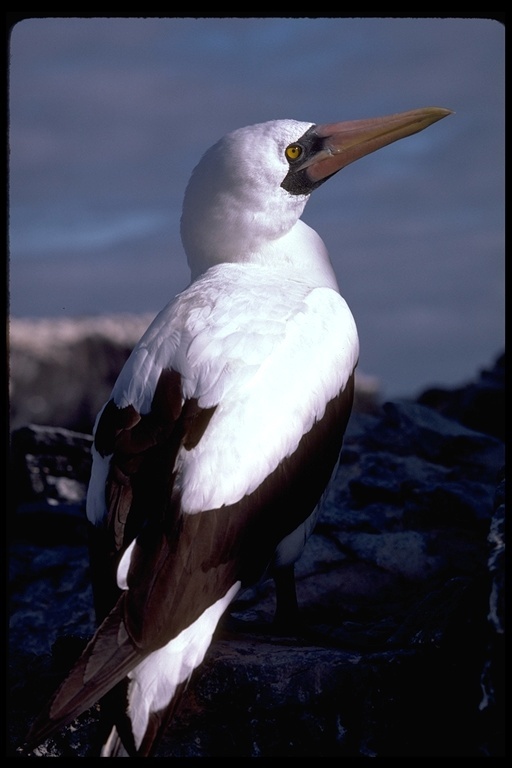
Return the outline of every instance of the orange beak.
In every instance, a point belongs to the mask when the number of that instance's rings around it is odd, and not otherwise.
[[[306,174],[312,182],[318,182],[332,175],[349,164],[393,142],[414,134],[452,113],[452,110],[436,107],[427,107],[383,117],[327,124],[315,126],[312,130],[322,140],[322,149],[295,170],[306,170]]]

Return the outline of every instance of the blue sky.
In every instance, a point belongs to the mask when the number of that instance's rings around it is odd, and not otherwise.
[[[180,203],[190,172],[204,151],[224,133],[245,124],[286,117],[318,123],[375,116],[430,105],[448,107],[456,113],[418,135],[392,145],[348,167],[313,194],[303,217],[326,241],[344,295],[356,317],[361,339],[361,369],[380,378],[386,396],[410,395],[430,384],[453,385],[465,382],[493,360],[504,344],[504,27],[492,19],[328,18],[308,19],[42,18],[24,20],[12,30],[10,48],[10,312],[15,316],[43,317],[157,311],[188,282],[188,271],[179,236]]]

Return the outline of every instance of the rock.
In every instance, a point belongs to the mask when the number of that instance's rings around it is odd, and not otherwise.
[[[42,506],[52,507],[58,512],[70,513],[70,507],[78,508],[82,512],[91,466],[90,450],[92,443],[92,436],[58,428],[53,428],[31,425],[14,431],[11,441],[11,458],[12,470],[16,479],[10,501],[18,513],[28,512],[33,507],[39,515]]]
[[[494,435],[477,431],[418,402],[403,401],[353,415],[345,441],[341,464],[312,538],[296,568],[303,629],[294,637],[275,636],[270,625],[274,603],[273,584],[268,580],[243,593],[223,621],[204,662],[191,681],[178,716],[158,749],[161,757],[331,757],[453,757],[504,756],[504,553],[505,549],[504,444]],[[10,475],[17,492],[10,513],[10,667],[9,700],[11,755],[24,755],[20,746],[30,722],[58,684],[94,628],[83,505],[89,462],[90,436],[60,429],[30,426],[12,435],[13,459]],[[98,710],[96,706],[30,756],[87,756],[95,752]]]
[[[479,706],[483,723],[485,738],[481,747],[483,755],[490,756],[502,753],[506,725],[505,720],[505,559],[505,475],[503,471],[500,476],[495,499],[495,508],[488,535],[489,554],[488,565],[491,582],[487,616],[488,622],[487,642],[481,678],[482,697]]]
[[[420,396],[419,402],[435,409],[440,413],[461,422],[472,429],[490,434],[501,439],[505,440],[505,353],[499,355],[491,369],[483,369],[475,380],[462,387],[453,389],[433,388],[428,389]]]
[[[117,316],[52,319],[11,319],[9,329],[10,395],[11,430],[33,423],[65,428],[86,433],[92,431],[96,415],[108,398],[119,372],[134,346],[153,319],[153,315],[121,315]]]

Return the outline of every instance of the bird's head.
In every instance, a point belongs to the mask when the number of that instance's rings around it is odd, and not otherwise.
[[[352,162],[397,140],[418,132],[451,113],[447,108],[427,107],[384,117],[319,125],[291,120],[276,120],[242,128],[228,134],[207,151],[195,169],[186,190],[181,225],[182,239],[194,277],[213,264],[229,261],[251,261],[269,243],[276,241],[291,230],[301,215],[310,193],[329,178]]]

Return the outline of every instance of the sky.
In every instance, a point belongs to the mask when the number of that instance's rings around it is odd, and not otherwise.
[[[497,20],[468,18],[65,18],[26,18],[11,29],[9,51],[9,311],[13,317],[69,317],[131,312],[156,312],[189,283],[189,273],[179,234],[180,205],[189,175],[205,150],[225,133],[241,126],[283,117],[319,123],[378,116],[431,105],[449,108],[455,113],[423,131],[352,164],[313,193],[302,217],[326,242],[342,292],[356,318],[361,342],[360,370],[378,378],[384,397],[413,396],[429,386],[459,386],[491,365],[504,346],[504,78],[505,28]]]

